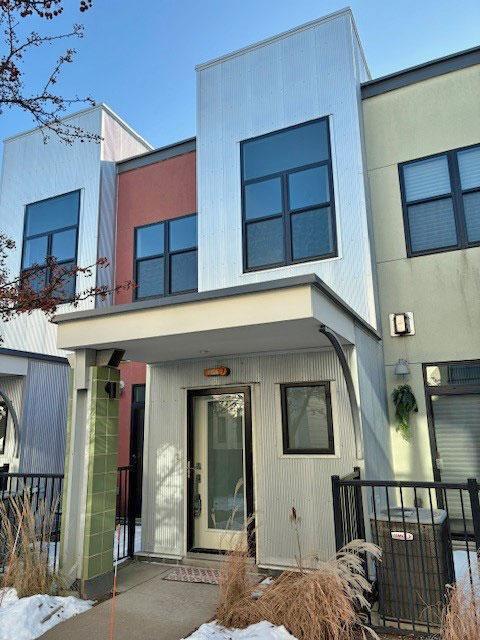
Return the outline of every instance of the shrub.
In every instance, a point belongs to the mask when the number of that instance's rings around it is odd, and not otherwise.
[[[3,575],[2,586],[15,588],[19,597],[24,597],[40,593],[51,593],[59,589],[59,579],[54,567],[49,565],[49,545],[56,514],[55,504],[51,509],[47,509],[44,502],[40,502],[36,511],[32,507],[32,496],[26,491],[22,497],[9,498],[0,502],[0,553],[6,562]]]

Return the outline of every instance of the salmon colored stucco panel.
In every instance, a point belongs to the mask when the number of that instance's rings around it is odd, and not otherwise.
[[[118,179],[117,225],[116,234],[116,283],[120,284],[134,278],[134,229],[139,226],[182,216],[197,211],[196,188],[196,152],[191,152],[119,174]],[[118,304],[133,301],[133,289],[116,293],[115,302]]]
[[[130,464],[130,438],[131,416],[132,392],[132,386],[136,384],[145,384],[146,374],[146,364],[137,362],[125,362],[120,365],[120,379],[126,384],[120,397],[119,412],[119,439],[118,466],[124,466]]]

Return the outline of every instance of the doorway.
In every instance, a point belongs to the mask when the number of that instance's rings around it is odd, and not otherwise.
[[[131,419],[130,446],[130,465],[135,468],[134,481],[134,503],[135,519],[141,518],[142,500],[143,459],[144,429],[145,403],[145,384],[134,384],[132,388]]]
[[[429,427],[434,477],[436,481],[451,483],[464,483],[470,478],[480,479],[480,362],[476,361],[456,362],[430,364],[424,366],[428,421]],[[452,491],[449,495],[448,506],[451,529],[454,534],[464,532],[464,518],[470,531],[473,527],[472,517],[469,505],[463,504],[460,493]],[[441,494],[438,503],[445,508]]]
[[[226,552],[239,545],[245,547],[251,542],[249,533],[253,531],[252,515],[253,511],[252,438],[250,391],[248,387],[228,387],[193,391],[188,394],[189,421],[188,464],[187,470],[189,489],[188,509],[189,513],[188,548],[193,551]]]

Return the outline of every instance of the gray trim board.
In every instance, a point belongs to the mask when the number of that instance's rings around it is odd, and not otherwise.
[[[56,316],[52,320],[56,325],[84,318],[91,318],[141,310],[184,304],[197,301],[204,301],[258,292],[276,290],[305,285],[312,285],[333,302],[377,340],[381,340],[381,336],[378,331],[367,322],[335,293],[330,287],[314,274],[295,276],[276,280],[207,291],[182,294],[169,297],[160,297],[91,310],[82,310]]]
[[[51,362],[66,365],[64,364],[68,364],[68,360],[66,357],[56,356],[51,355],[19,350],[4,348],[0,348],[0,355],[10,356],[15,357],[22,357],[27,359],[31,359]]]
[[[164,160],[188,153],[196,150],[196,137],[192,137],[167,146],[162,147],[127,159],[117,163],[117,173],[121,173],[136,169]]]
[[[361,88],[361,93],[362,99],[366,99],[397,89],[455,71],[479,64],[480,64],[480,46],[469,49],[423,63],[419,65],[413,66],[385,76],[362,83]]]

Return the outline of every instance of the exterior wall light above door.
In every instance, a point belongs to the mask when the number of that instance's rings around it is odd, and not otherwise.
[[[389,315],[390,327],[390,335],[393,337],[410,336],[415,334],[414,320],[412,312],[403,312],[399,313],[393,313]]]

